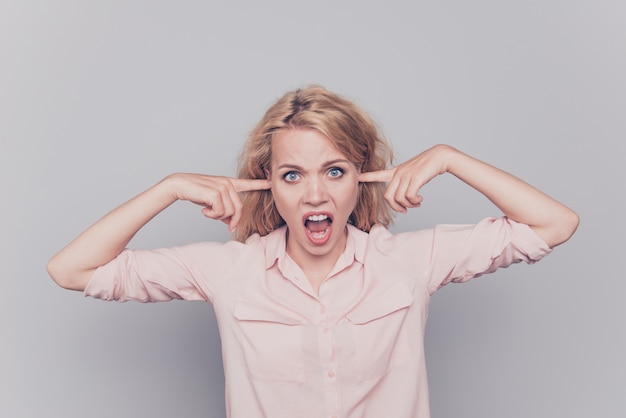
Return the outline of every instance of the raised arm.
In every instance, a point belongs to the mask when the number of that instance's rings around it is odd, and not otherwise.
[[[509,173],[467,155],[452,147],[445,145],[436,145],[393,169],[361,174],[359,181],[364,182],[375,181],[388,183],[385,198],[394,211],[406,212],[407,208],[418,207],[423,200],[418,191],[435,176],[449,172],[486,196],[509,218],[528,225],[551,247],[561,244],[571,237],[579,223],[578,215],[569,208]]]
[[[110,212],[82,233],[52,258],[47,265],[48,272],[55,282],[66,289],[83,290],[96,269],[110,261],[120,254],[135,234],[155,216],[177,200],[187,200],[202,206],[202,213],[209,218],[223,220],[232,231],[236,227],[241,215],[241,202],[237,192],[266,189],[270,187],[269,182],[265,180],[250,180],[192,174],[179,173],[168,176],[157,184]]]

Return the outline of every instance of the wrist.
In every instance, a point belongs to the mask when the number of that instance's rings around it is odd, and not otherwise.
[[[168,204],[171,204],[180,199],[179,195],[180,185],[184,174],[180,173],[175,173],[167,176],[160,181],[152,188],[157,195],[159,195],[162,200]]]
[[[450,173],[454,175],[455,167],[459,165],[460,159],[465,155],[455,148],[449,145],[445,144],[437,144],[432,149],[435,153],[439,162],[439,174]]]

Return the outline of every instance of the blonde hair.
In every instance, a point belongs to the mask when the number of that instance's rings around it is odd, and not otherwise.
[[[296,90],[287,93],[268,109],[264,116],[249,135],[239,159],[238,177],[250,179],[265,179],[271,170],[272,146],[272,138],[278,130],[298,128],[314,129],[326,136],[348,160],[365,172],[383,170],[392,162],[393,156],[390,145],[383,139],[376,125],[366,113],[353,103],[319,86],[313,86]],[[271,190],[244,192],[242,198],[243,203],[242,216],[235,234],[236,240],[243,241],[256,232],[263,236],[285,224],[275,205]],[[381,183],[359,183],[359,192],[356,205],[347,222],[368,233],[374,224],[389,225],[392,220],[391,212],[383,196],[385,185]]]

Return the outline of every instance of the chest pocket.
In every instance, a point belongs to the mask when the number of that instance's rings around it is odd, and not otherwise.
[[[240,330],[240,340],[248,368],[249,374],[252,379],[272,382],[301,384],[305,382],[302,345],[302,320],[285,312],[281,312],[249,301],[237,301],[233,313]]]
[[[397,366],[407,363],[411,358],[411,354],[406,326],[407,315],[413,302],[413,296],[406,285],[398,285],[386,291],[381,295],[364,302],[346,316],[350,325],[356,356],[351,365],[355,368],[351,371],[359,381],[374,379],[384,375]]]

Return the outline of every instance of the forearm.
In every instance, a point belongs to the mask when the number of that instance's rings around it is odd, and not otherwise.
[[[443,150],[447,155],[447,171],[483,194],[489,199],[508,217],[514,220],[528,225],[551,247],[561,244],[573,234],[578,225],[579,220],[577,214],[566,206],[518,178],[502,170],[467,155],[453,148],[444,146]]]
[[[169,176],[154,186],[110,212],[80,235],[50,260],[47,267],[50,275],[60,286],[70,289],[83,290],[96,269],[112,260],[119,255],[136,233],[155,216],[177,200],[184,200],[200,205],[203,213],[208,218],[220,220],[228,225],[231,230],[235,228],[241,216],[242,203],[239,197],[238,192],[270,189],[270,182],[265,179],[235,179],[227,177],[188,173],[177,173]]]
[[[49,273],[56,283],[65,288],[76,290],[83,290],[96,269],[110,261],[120,254],[135,234],[156,215],[174,202],[176,198],[168,186],[168,182],[164,180],[110,212],[78,236],[50,260],[47,267]]]

